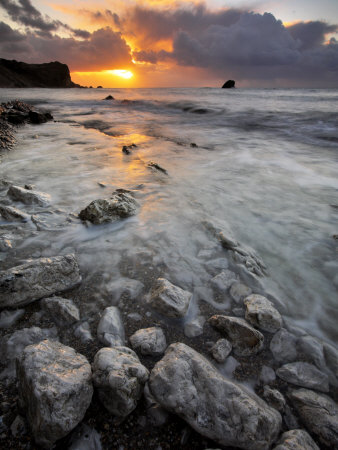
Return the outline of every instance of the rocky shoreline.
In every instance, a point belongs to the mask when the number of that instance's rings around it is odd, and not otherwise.
[[[208,288],[214,290],[216,302],[208,303],[200,299],[200,315],[182,325],[193,299],[193,293],[165,278],[160,265],[149,275],[141,263],[137,274],[130,272],[127,260],[121,270],[124,277],[120,286],[108,285],[115,304],[107,305],[98,298],[92,318],[82,312],[83,301],[96,290],[94,285],[88,292],[87,274],[82,272],[76,254],[54,254],[48,258],[24,253],[15,243],[44,231],[57,232],[43,218],[46,211],[54,212],[50,194],[37,191],[32,185],[17,186],[7,179],[0,182],[0,251],[6,255],[0,277],[0,329],[2,356],[0,371],[1,392],[0,407],[0,443],[6,448],[133,449],[173,449],[239,448],[251,450],[326,449],[338,449],[337,395],[338,379],[338,349],[292,325],[286,316],[281,302],[264,289],[262,280],[269,270],[256,252],[236,240],[226,226],[211,219],[201,222],[200,228],[219,244],[220,258],[210,259],[207,248],[198,255],[208,265],[210,276]],[[123,220],[140,212],[143,203],[132,190],[118,189],[104,198],[94,199],[76,215],[60,215],[60,233],[70,222],[95,227]],[[3,124],[17,116],[24,123],[34,116],[22,103],[2,105]]]

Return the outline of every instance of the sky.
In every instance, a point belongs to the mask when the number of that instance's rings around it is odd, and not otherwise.
[[[138,0],[0,0],[0,58],[36,63],[55,61],[63,62],[69,66],[73,81],[85,86],[122,87],[178,87],[220,86],[228,79],[235,79],[237,87],[338,87],[338,0],[213,0],[201,1]]]

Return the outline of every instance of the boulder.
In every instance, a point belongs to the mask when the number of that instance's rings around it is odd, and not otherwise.
[[[282,318],[280,314],[274,307],[272,303],[268,299],[261,295],[253,294],[245,298],[244,303],[246,307],[245,317],[248,322],[260,329],[267,332],[274,333],[280,329],[282,325]]]
[[[228,357],[232,350],[232,344],[226,339],[219,339],[213,346],[210,351],[214,359],[219,363],[224,363],[227,357]]]
[[[116,190],[110,199],[98,199],[93,201],[85,208],[79,214],[80,219],[84,221],[88,221],[94,224],[99,224],[111,222],[132,216],[136,214],[138,203],[128,191]]]
[[[100,341],[106,346],[112,347],[119,346],[124,346],[125,342],[125,336],[124,327],[120,313],[119,309],[113,306],[105,309],[100,320],[97,330],[97,334]]]
[[[224,446],[231,446],[248,450],[267,450],[276,439],[281,427],[281,415],[252,392],[222,376],[207,359],[191,348],[181,343],[176,343],[169,346],[163,359],[156,364],[151,373],[149,381],[150,390],[155,399],[162,407],[184,419],[191,427],[204,436],[211,439]]]
[[[286,363],[295,361],[297,358],[297,351],[296,344],[297,340],[294,335],[293,335],[283,328],[281,328],[273,337],[270,343],[270,349],[272,353],[275,360],[280,363]]]
[[[324,394],[320,394],[310,390],[304,389],[290,391],[289,397],[294,407],[298,413],[302,421],[306,427],[311,433],[316,435],[321,443],[331,449],[338,450],[338,423],[337,419],[338,415],[338,406],[333,400]]]
[[[15,185],[11,185],[8,191],[8,196],[12,198],[13,200],[21,202],[28,205],[32,205],[35,204],[40,206],[45,207],[50,205],[51,199],[50,195],[45,193],[29,189],[26,189]]]
[[[287,382],[298,386],[313,389],[318,390],[322,392],[329,392],[329,383],[328,376],[324,373],[317,369],[314,365],[304,362],[295,362],[293,363],[285,364],[276,371],[278,377]]]
[[[112,348],[102,348],[95,356],[93,364],[93,379],[94,385],[98,390],[100,400],[108,411],[112,414],[118,417],[126,417],[135,409],[142,394],[144,385],[148,379],[149,375],[148,371],[140,362],[135,352],[126,347],[116,347]]]
[[[284,433],[282,435],[277,446],[272,450],[320,450],[309,434],[305,430],[299,429],[291,430]]]
[[[164,333],[162,329],[158,327],[150,327],[152,328],[141,329],[137,331],[129,338],[132,347],[135,351],[139,350],[142,355],[146,355],[155,356],[163,354],[167,346],[166,339]]]
[[[229,80],[227,81],[223,84],[222,88],[235,88],[235,81],[233,80]]]
[[[91,401],[93,390],[91,379],[91,368],[86,358],[71,348],[56,342],[45,340],[37,344],[26,347],[21,358],[17,360],[18,385],[20,406],[26,411],[28,421],[37,444],[45,448],[50,448],[59,439],[66,435],[81,422]]]
[[[224,270],[210,280],[210,282],[211,286],[221,291],[227,291],[232,285],[232,284],[236,282],[238,278],[236,274],[233,272],[229,270]]]
[[[3,218],[4,220],[11,221],[15,221],[28,222],[30,219],[30,215],[24,212],[17,208],[9,206],[4,205],[0,205],[0,214]]]
[[[180,287],[174,285],[167,280],[163,278],[158,278],[155,285],[152,289],[149,302],[152,307],[159,312],[169,317],[177,318],[184,316],[188,309],[192,294],[189,292],[180,288]]]
[[[66,326],[71,325],[80,320],[80,315],[79,310],[72,300],[67,299],[59,297],[51,297],[43,299],[41,303],[43,307],[57,324],[61,326]]]
[[[72,288],[81,282],[81,277],[77,261],[74,253],[69,255],[35,259],[23,264],[4,271],[0,271],[0,308],[10,307],[15,308],[28,304],[34,301]]]
[[[255,354],[262,350],[264,342],[264,336],[247,323],[244,319],[240,318],[222,315],[214,315],[209,319],[209,323],[220,332],[230,339],[234,349],[234,353],[239,356],[247,356]]]
[[[263,396],[266,400],[269,405],[281,412],[283,411],[286,405],[286,401],[284,397],[277,389],[273,389],[266,385],[267,386],[264,386]]]

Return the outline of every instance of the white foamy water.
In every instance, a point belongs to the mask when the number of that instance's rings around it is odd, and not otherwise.
[[[286,314],[311,333],[333,341],[337,339],[337,299],[338,275],[337,242],[332,236],[338,233],[338,90],[226,90],[205,88],[201,89],[142,89],[0,90],[0,101],[20,99],[51,110],[56,121],[39,126],[27,125],[19,130],[17,147],[2,155],[1,176],[20,185],[29,183],[52,195],[53,213],[25,207],[30,212],[37,212],[50,229],[27,237],[19,242],[12,259],[4,261],[5,265],[30,253],[34,256],[56,255],[76,251],[87,287],[97,293],[89,300],[91,308],[100,307],[100,298],[110,296],[115,303],[114,289],[120,293],[122,284],[131,279],[130,290],[135,302],[142,301],[153,274],[160,274],[195,294],[186,320],[198,314],[200,298],[213,304],[213,292],[209,284],[211,278],[222,270],[219,260],[227,256],[202,225],[203,220],[219,221],[229,228],[238,241],[253,248],[262,258],[268,268],[268,276],[262,279],[264,288],[285,304]],[[85,227],[74,215],[65,223],[70,214],[76,214],[94,199],[107,197],[116,188],[132,189],[141,206],[137,215],[127,220],[109,225]],[[147,168],[148,161],[155,161],[168,171],[168,176]],[[138,144],[128,157],[121,152],[122,145]],[[109,93],[115,97],[116,101],[103,101]]]

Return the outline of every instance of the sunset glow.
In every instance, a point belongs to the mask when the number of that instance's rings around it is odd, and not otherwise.
[[[133,73],[131,71],[125,70],[108,70],[104,72],[112,75],[121,77],[125,79],[129,79],[133,77]]]

